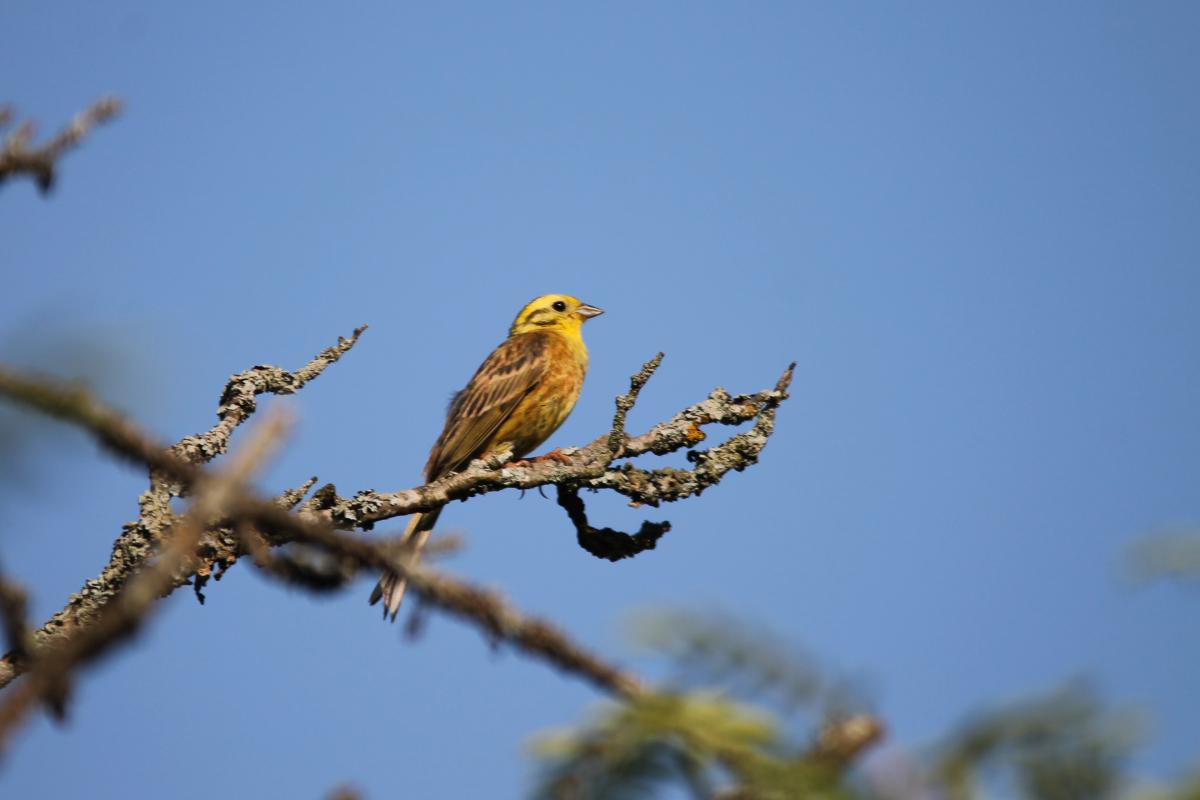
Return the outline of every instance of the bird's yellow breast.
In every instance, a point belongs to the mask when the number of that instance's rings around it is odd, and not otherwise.
[[[523,457],[535,449],[557,430],[570,414],[580,394],[587,368],[588,356],[581,337],[555,331],[542,333],[548,339],[542,356],[545,360],[544,377],[521,402],[510,417],[499,427],[489,449],[497,450],[511,447],[514,459]]]

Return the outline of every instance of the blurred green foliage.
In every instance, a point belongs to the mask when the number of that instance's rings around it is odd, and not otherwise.
[[[1139,738],[1137,719],[1131,715],[1105,711],[1093,693],[1077,685],[1053,693],[976,716],[953,733],[939,750],[932,774],[948,800],[967,800],[982,796],[987,779],[1010,786],[1015,796],[1051,800],[1105,800],[1118,797],[1125,788],[1123,764]]]
[[[788,734],[788,719],[799,712],[824,714],[831,729],[849,716],[849,702],[833,689],[811,660],[762,631],[753,630],[729,617],[663,613],[642,615],[635,622],[635,636],[642,646],[665,657],[671,674],[663,691],[633,703],[608,703],[582,726],[540,737],[534,748],[544,767],[533,796],[547,800],[617,800],[660,796],[670,786],[694,797],[731,799],[804,797],[833,800],[856,797],[845,785],[843,762],[813,734],[807,740]],[[756,706],[733,698],[756,698]]]
[[[1166,578],[1187,581],[1200,581],[1200,528],[1192,526],[1181,526],[1158,531],[1136,541],[1130,553],[1130,568],[1134,579],[1142,582]]]
[[[974,715],[921,756],[908,756],[898,749],[881,759],[859,758],[882,732],[851,692],[822,674],[814,660],[767,633],[725,616],[654,612],[640,617],[635,624],[638,641],[665,662],[668,677],[661,692],[632,703],[607,703],[578,726],[540,736],[533,749],[541,770],[532,795],[540,800],[630,800],[634,798],[689,797],[699,800],[770,800],[805,797],[814,800],[973,800],[985,798],[1027,798],[1031,800],[1200,800],[1200,777],[1173,787],[1153,786],[1128,773],[1128,761],[1141,736],[1137,715],[1110,710],[1083,684]]]

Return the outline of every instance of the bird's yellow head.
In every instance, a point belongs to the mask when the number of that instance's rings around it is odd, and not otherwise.
[[[559,294],[549,294],[537,298],[525,305],[513,322],[509,332],[510,336],[537,330],[554,330],[579,336],[582,324],[588,319],[604,313],[601,309],[588,305],[571,296]]]

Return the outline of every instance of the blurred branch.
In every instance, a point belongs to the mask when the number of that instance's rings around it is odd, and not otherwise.
[[[6,642],[9,649],[20,656],[27,652],[30,646],[30,633],[27,610],[27,596],[23,588],[0,572],[0,618],[2,618]]]
[[[578,675],[604,691],[624,697],[638,697],[647,690],[640,680],[601,659],[573,642],[549,622],[519,613],[497,595],[425,568],[414,566],[403,549],[387,541],[372,541],[348,535],[290,513],[274,504],[245,496],[229,512],[272,534],[273,541],[300,541],[319,547],[331,554],[353,560],[362,567],[380,571],[391,570],[407,580],[411,589],[432,605],[476,625],[496,641],[509,643],[528,654],[538,657],[567,672]]]
[[[18,126],[0,145],[0,184],[13,177],[24,174],[34,179],[43,194],[51,189],[55,180],[58,160],[69,150],[77,146],[93,127],[108,121],[121,111],[121,102],[115,98],[108,97],[100,100],[78,115],[56,135],[40,147],[30,147],[34,131],[32,123],[26,122]],[[0,131],[11,123],[14,115],[10,106],[0,106]]]

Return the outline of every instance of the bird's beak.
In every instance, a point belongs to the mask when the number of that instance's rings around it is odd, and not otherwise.
[[[604,313],[602,309],[589,305],[583,304],[576,309],[574,313],[581,318],[585,320],[598,316]]]

